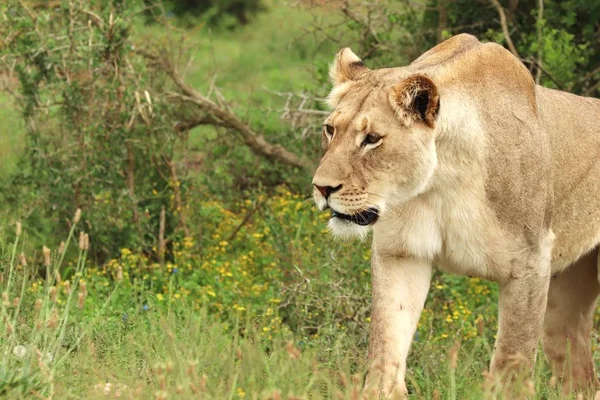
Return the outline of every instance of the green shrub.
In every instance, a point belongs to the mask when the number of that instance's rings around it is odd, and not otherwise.
[[[12,17],[7,33],[12,38],[2,50],[4,60],[15,63],[15,71],[19,81],[16,97],[19,111],[26,126],[25,151],[20,156],[19,167],[1,191],[2,201],[18,211],[23,220],[38,237],[47,237],[51,231],[61,235],[69,231],[68,219],[73,209],[83,208],[86,216],[86,228],[92,237],[93,254],[101,261],[125,246],[149,253],[158,245],[161,209],[165,208],[165,238],[185,229],[185,199],[187,187],[183,167],[177,164],[175,154],[182,137],[174,130],[173,106],[160,95],[165,91],[167,83],[161,74],[149,70],[145,59],[137,54],[131,39],[132,24],[143,5],[141,1],[127,2],[62,2],[54,8],[37,8],[33,12],[17,0],[1,6],[1,12]]]
[[[149,21],[163,17],[162,13],[166,11],[168,16],[172,14],[177,17],[177,22],[184,25],[192,26],[205,23],[212,27],[231,29],[248,24],[253,17],[267,9],[264,0],[165,0],[161,1],[151,0],[143,0],[149,7],[145,10]],[[163,7],[158,7],[162,3]]]
[[[173,12],[177,15],[182,15],[188,13],[201,16],[210,24],[214,24],[223,23],[223,18],[232,17],[235,23],[244,25],[248,23],[251,17],[257,13],[264,10],[265,6],[263,0],[174,0],[170,0]]]

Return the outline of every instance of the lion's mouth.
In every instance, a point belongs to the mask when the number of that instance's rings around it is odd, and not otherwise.
[[[331,209],[331,217],[349,221],[357,224],[363,226],[374,224],[377,220],[379,216],[377,208],[370,208],[366,210],[353,215],[343,214]]]

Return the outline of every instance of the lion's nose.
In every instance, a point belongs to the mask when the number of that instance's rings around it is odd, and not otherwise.
[[[343,186],[341,184],[335,187],[329,186],[320,186],[316,184],[314,184],[314,185],[326,199],[333,193],[340,190]]]

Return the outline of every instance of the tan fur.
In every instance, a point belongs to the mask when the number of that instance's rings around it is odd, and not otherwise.
[[[600,100],[580,97],[536,86],[526,68],[499,44],[483,44],[470,35],[458,35],[434,47],[407,67],[368,70],[348,48],[340,51],[330,71],[335,86],[328,100],[334,112],[324,122],[335,127],[334,136],[323,135],[325,153],[313,179],[316,185],[339,188],[326,199],[315,189],[315,200],[321,209],[328,207],[351,216],[376,206],[380,215],[376,223],[368,228],[334,217],[330,222],[331,231],[343,237],[364,236],[373,229],[373,317],[370,350],[371,369],[366,386],[386,392],[405,391],[404,380],[406,356],[427,293],[432,264],[454,273],[488,278],[500,283],[499,318],[497,341],[491,367],[492,372],[503,372],[508,360],[519,354],[525,367],[532,367],[539,338],[544,330],[544,349],[557,374],[571,387],[581,387],[595,383],[589,343],[592,310],[598,295],[597,283],[581,282],[597,274],[597,255],[582,259],[600,244]],[[570,340],[573,366],[563,374],[565,344]],[[379,144],[363,145],[365,136],[373,132],[383,137]],[[571,308],[583,310],[578,320],[568,317]],[[559,305],[561,298],[569,298],[569,308]],[[585,273],[570,272],[575,268],[587,268]],[[551,274],[560,284],[550,283]]]

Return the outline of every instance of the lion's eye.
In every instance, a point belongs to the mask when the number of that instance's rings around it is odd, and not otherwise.
[[[366,135],[362,143],[363,146],[365,146],[369,144],[374,144],[378,143],[381,139],[381,136],[377,134],[372,133]]]
[[[333,135],[335,131],[334,127],[328,124],[325,124],[324,127],[326,132],[329,136],[333,136]]]

